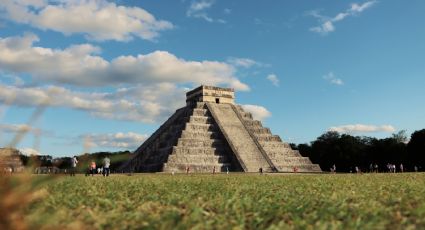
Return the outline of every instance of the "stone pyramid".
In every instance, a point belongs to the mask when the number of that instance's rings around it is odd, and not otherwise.
[[[188,169],[192,172],[232,171],[257,172],[261,169],[266,172],[322,172],[318,164],[312,164],[309,158],[301,156],[299,152],[290,148],[289,144],[283,142],[278,135],[273,135],[269,129],[262,126],[261,122],[253,119],[252,114],[244,111],[242,107],[234,103],[234,89],[207,86],[201,86],[186,93],[186,106],[179,109],[135,151],[134,157],[123,165],[122,170],[129,172],[184,172]]]
[[[3,172],[7,172],[10,168],[11,172],[22,172],[24,171],[24,167],[20,158],[19,155],[20,154],[18,150],[13,148],[0,148],[0,174]]]

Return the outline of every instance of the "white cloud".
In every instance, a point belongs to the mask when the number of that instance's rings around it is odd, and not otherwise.
[[[323,76],[323,80],[324,79],[332,84],[339,85],[344,85],[344,81],[343,83],[342,79],[336,77],[334,73],[333,72],[329,72],[329,73]]]
[[[87,143],[85,144],[91,147],[104,147],[109,148],[130,149],[135,149],[143,143],[148,137],[146,134],[139,134],[131,132],[126,133],[118,132],[119,133],[107,134],[90,134],[82,136]]]
[[[38,151],[32,148],[20,148],[19,150],[23,155],[30,156],[35,156],[40,155],[42,154]]]
[[[278,77],[274,74],[269,74],[267,77],[268,80],[275,86],[279,86],[279,81]]]
[[[397,130],[393,126],[389,125],[383,125],[379,126],[375,125],[355,124],[351,125],[347,125],[330,127],[328,130],[330,131],[334,131],[342,133],[360,133],[379,132],[384,132],[391,133]]]
[[[215,0],[193,0],[190,5],[186,12],[187,17],[198,18],[204,19],[205,21],[210,22],[226,23],[226,21],[222,19],[214,19],[208,15],[207,10],[212,7],[215,2]]]
[[[26,124],[0,124],[0,130],[1,132],[10,133],[27,132],[32,131],[33,129],[32,127]]]
[[[317,11],[313,11],[308,14],[318,19],[320,23],[320,25],[315,27],[310,28],[310,31],[316,32],[325,35],[336,30],[335,29],[334,23],[344,20],[345,18],[350,16],[354,16],[360,13],[374,5],[374,4],[378,2],[375,0],[371,0],[373,1],[368,1],[362,4],[355,3],[351,4],[350,8],[338,14],[332,18],[320,15]]]
[[[247,58],[243,58],[229,57],[228,59],[227,57],[227,62],[236,67],[251,68],[249,67],[257,66],[261,67],[264,66],[263,64],[252,59]]]
[[[249,112],[252,114],[254,119],[262,121],[271,116],[271,112],[266,109],[265,107],[256,105],[244,104],[246,105],[241,105],[244,110],[244,111]]]
[[[172,83],[191,83],[195,85],[222,85],[232,87],[238,90],[249,90],[248,86],[237,79],[234,75],[236,68],[226,63],[215,61],[187,61],[165,51],[157,51],[147,54],[140,54],[136,56],[120,56],[108,61],[96,54],[100,52],[100,48],[89,44],[74,45],[62,50],[39,47],[33,45],[34,42],[38,41],[38,37],[32,34],[27,34],[21,37],[14,37],[0,38],[0,68],[6,71],[19,74],[28,73],[37,81],[46,81],[84,86],[102,86],[122,84],[147,84],[167,82]]]
[[[0,85],[0,102],[12,104],[16,106],[20,106],[35,107],[40,106],[61,107],[79,110],[88,112],[93,116],[106,119],[123,120],[145,122],[149,123],[161,121],[173,113],[178,108],[184,106],[184,100],[185,90],[169,83],[162,83],[146,86],[138,85],[126,88],[120,88],[113,92],[88,93],[86,92],[73,91],[65,88],[56,86],[38,87],[23,87]],[[11,127],[4,127],[5,130],[17,130],[27,128],[24,126],[16,126]]]
[[[4,18],[18,23],[27,24],[37,28],[57,31],[66,35],[73,34],[84,34],[87,38],[100,41],[105,40],[127,41],[135,37],[139,37],[143,39],[152,40],[159,36],[159,32],[173,28],[173,24],[167,21],[162,20],[158,20],[151,14],[142,8],[122,6],[105,0],[68,0],[64,1],[50,0],[2,0],[0,3],[0,12]]]

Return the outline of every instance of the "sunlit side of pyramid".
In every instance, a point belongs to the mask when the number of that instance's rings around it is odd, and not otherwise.
[[[288,144],[283,142],[280,137],[271,133],[270,129],[263,127],[260,121],[254,120],[251,114],[243,110],[241,106],[234,104],[234,89],[209,86],[201,86],[186,93],[186,106],[179,109],[135,151],[134,157],[121,167],[123,171],[140,172],[184,172],[189,168],[190,172],[234,171],[257,172],[261,169],[266,172],[322,172],[318,164],[312,164],[309,158],[301,156],[298,151],[292,150]]]

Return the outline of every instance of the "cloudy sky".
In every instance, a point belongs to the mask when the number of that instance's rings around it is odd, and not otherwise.
[[[56,156],[79,154],[85,151],[101,151],[134,150],[169,116],[178,108],[184,106],[184,92],[201,84],[231,87],[236,90],[237,102],[288,142],[302,143],[309,142],[328,130],[359,135],[386,137],[400,130],[414,131],[425,128],[425,26],[425,1],[419,0],[322,1],[188,0],[173,1],[163,0],[117,1],[95,0],[1,0],[0,5],[0,146],[14,145],[27,153],[39,152]]]

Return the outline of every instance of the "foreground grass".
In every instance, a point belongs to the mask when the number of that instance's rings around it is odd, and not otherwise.
[[[25,221],[35,228],[55,228],[138,229],[296,229],[394,229],[425,228],[425,174],[409,174],[318,175],[252,175],[248,174],[214,175],[178,175],[152,174],[128,176],[117,175],[107,178],[99,177],[64,177],[45,185],[46,195],[43,199],[31,204],[26,211]]]

